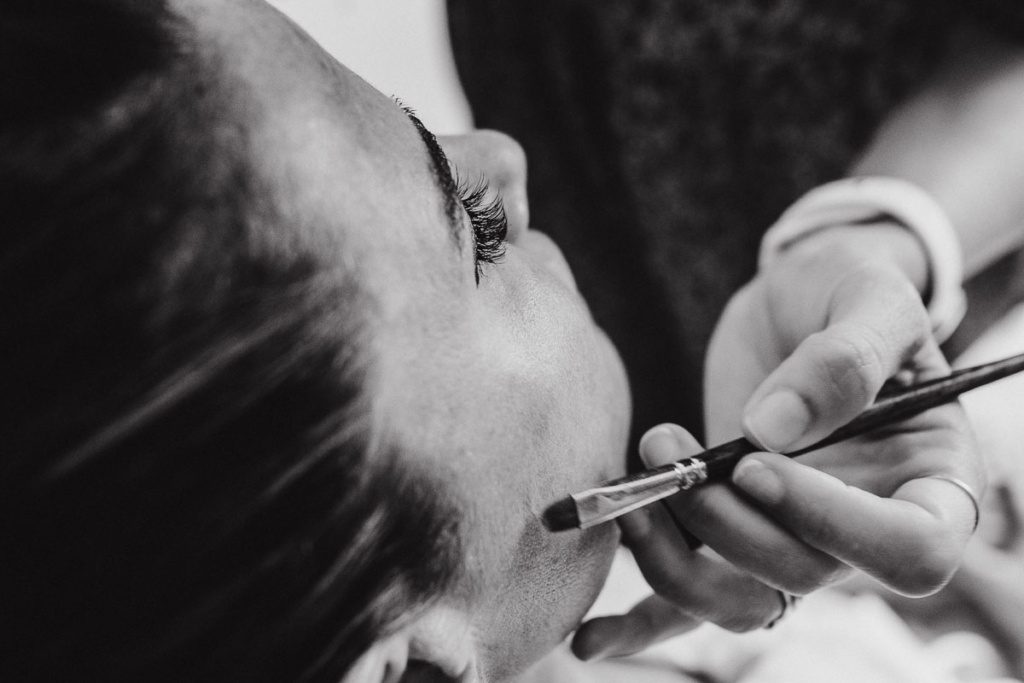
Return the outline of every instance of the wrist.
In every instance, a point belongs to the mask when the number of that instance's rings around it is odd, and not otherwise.
[[[927,262],[925,285],[916,287],[922,292],[934,335],[941,342],[953,332],[963,317],[967,301],[962,290],[963,260],[957,235],[945,212],[928,193],[906,180],[882,177],[859,177],[834,181],[813,189],[791,205],[763,237],[759,257],[760,268],[764,269],[793,247],[818,232],[831,231],[836,225],[857,228],[875,227],[880,221],[889,221],[903,228],[919,243]],[[897,247],[892,254],[914,282],[920,282],[917,266],[906,246],[886,239],[885,243]]]
[[[887,263],[903,274],[926,301],[929,294],[929,263],[928,258],[919,240],[903,226],[893,221],[880,217],[877,222],[856,225],[840,224],[818,230],[793,243],[778,257],[780,262],[791,261],[806,264],[822,262],[835,265],[838,261],[869,263]]]

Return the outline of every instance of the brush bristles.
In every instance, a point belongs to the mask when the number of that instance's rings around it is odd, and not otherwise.
[[[579,527],[580,522],[575,501],[571,497],[567,497],[547,507],[542,516],[542,520],[545,527],[550,531],[554,532],[563,531]]]

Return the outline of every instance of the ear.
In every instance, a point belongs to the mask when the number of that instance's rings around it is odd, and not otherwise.
[[[400,633],[386,638],[373,644],[356,662],[343,679],[341,683],[398,683],[407,666],[408,658],[408,640]]]
[[[413,620],[404,624],[398,631],[373,644],[347,673],[341,683],[411,683],[415,681],[451,681],[461,683],[478,683],[476,650],[470,623],[464,612],[441,605],[435,605],[422,612]]]

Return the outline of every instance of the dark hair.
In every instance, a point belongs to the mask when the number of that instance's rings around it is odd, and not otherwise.
[[[375,424],[367,397],[374,383],[366,336],[372,333],[374,303],[353,273],[302,245],[300,218],[290,214],[248,161],[246,130],[231,117],[216,62],[193,41],[194,32],[156,0],[5,0],[0,11],[0,382],[4,397],[0,435],[0,680],[337,681],[367,647],[410,613],[451,587],[460,558],[453,506]]]

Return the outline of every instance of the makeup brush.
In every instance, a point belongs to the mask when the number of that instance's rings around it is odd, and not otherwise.
[[[763,450],[744,438],[738,438],[676,462],[607,482],[597,487],[573,494],[553,504],[543,514],[542,519],[548,530],[557,531],[595,526],[684,490],[707,483],[727,479],[737,462],[747,454]],[[896,423],[953,400],[962,393],[993,382],[1024,370],[1024,353],[1009,358],[956,371],[947,376],[892,390],[883,390],[874,404],[850,422],[818,442],[785,455],[795,457]]]

